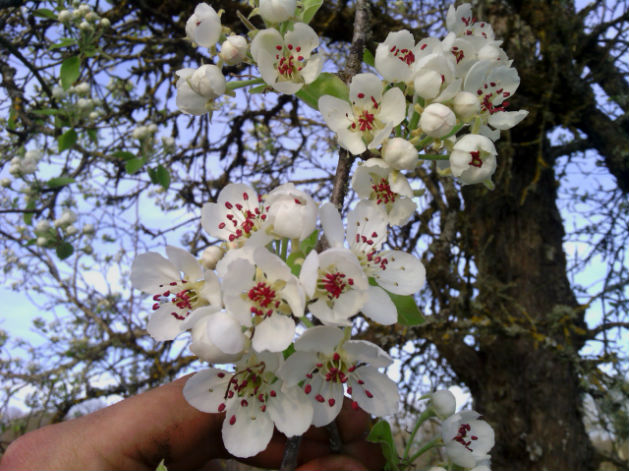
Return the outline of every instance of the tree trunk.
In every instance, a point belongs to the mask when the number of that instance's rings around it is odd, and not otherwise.
[[[478,410],[496,429],[497,443],[492,455],[492,467],[496,469],[592,469],[593,451],[582,421],[577,354],[583,342],[584,312],[578,305],[567,278],[563,242],[564,230],[556,202],[556,183],[551,160],[544,155],[545,143],[537,125],[530,125],[515,130],[499,151],[501,166],[496,176],[496,190],[492,192],[476,187],[464,189],[465,206],[463,227],[467,228],[470,250],[476,264],[479,314],[491,318],[495,335],[490,329],[477,338],[477,353],[481,370],[469,384]]]

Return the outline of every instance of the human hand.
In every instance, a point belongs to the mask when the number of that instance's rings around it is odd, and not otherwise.
[[[10,445],[0,463],[0,470],[39,469],[139,469],[154,470],[159,462],[164,458],[168,469],[200,469],[210,460],[231,457],[222,445],[221,428],[224,415],[200,412],[186,402],[182,390],[188,376],[173,382],[130,398],[80,418],[44,427],[24,435]],[[309,430],[303,437],[298,458],[299,469],[380,469],[384,463],[379,447],[364,440],[370,426],[370,418],[365,412],[353,410],[347,402],[336,420],[343,443],[343,455],[330,455],[327,432],[322,428]],[[276,431],[266,450],[245,462],[256,466],[278,468],[282,459],[286,438]]]

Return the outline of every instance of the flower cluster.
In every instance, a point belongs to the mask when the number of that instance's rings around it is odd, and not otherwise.
[[[373,64],[377,73],[365,73],[354,76],[349,86],[349,100],[324,94],[318,101],[319,108],[327,125],[336,133],[339,144],[353,154],[360,154],[368,149],[381,154],[383,161],[377,166],[411,170],[418,164],[422,150],[440,154],[444,149],[450,155],[423,157],[443,160],[442,171],[459,179],[462,184],[484,183],[489,188],[493,187],[491,179],[496,167],[496,151],[494,143],[500,136],[500,131],[510,129],[527,116],[527,110],[507,111],[509,101],[519,86],[519,77],[488,23],[476,20],[468,3],[455,8],[451,6],[447,15],[448,35],[442,40],[430,36],[417,42],[408,30],[391,33],[377,47]]]
[[[167,258],[155,252],[140,254],[132,265],[131,281],[134,287],[151,295],[153,304],[147,331],[158,341],[171,340],[186,330],[191,332],[191,351],[205,361],[215,364],[234,363],[232,370],[212,368],[196,374],[186,385],[183,393],[192,405],[204,411],[227,413],[222,432],[225,445],[233,455],[244,457],[258,453],[267,446],[274,426],[289,436],[302,434],[311,425],[320,426],[332,422],[340,410],[345,393],[352,397],[353,405],[379,416],[393,414],[397,409],[398,395],[395,383],[377,370],[392,363],[388,354],[370,342],[350,339],[352,317],[362,314],[374,322],[387,325],[397,322],[399,312],[389,293],[404,296],[414,295],[424,285],[425,269],[414,255],[385,248],[389,219],[384,208],[366,198],[348,213],[346,230],[337,209],[330,203],[318,206],[309,195],[289,183],[280,186],[262,197],[248,185],[233,183],[223,189],[215,202],[203,205],[201,218],[203,230],[219,242],[205,251],[200,261],[184,250],[170,246],[166,248]],[[330,247],[319,253],[315,249],[318,220]],[[314,318],[322,325],[313,328]],[[295,352],[286,358],[281,353]]]
[[[324,59],[317,51],[320,39],[308,24],[314,12],[293,0],[259,0],[257,12],[265,22],[266,29],[249,31],[249,37],[235,35],[221,24],[221,14],[205,3],[198,4],[185,26],[188,39],[217,57],[216,63],[177,71],[177,106],[185,113],[199,115],[216,109],[218,98],[242,86],[266,84],[267,90],[310,98],[319,91],[315,104],[343,147],[355,155],[370,150],[373,157],[360,163],[350,180],[359,201],[347,214],[345,225],[334,203],[318,204],[307,194],[288,182],[261,196],[249,185],[230,182],[213,201],[202,206],[201,225],[214,241],[198,259],[180,248],[166,247],[166,257],[152,251],[138,256],[132,265],[132,286],[152,296],[153,305],[147,328],[154,340],[167,341],[189,331],[191,352],[214,366],[192,376],[183,390],[187,401],[201,411],[225,414],[222,433],[227,451],[238,457],[253,456],[266,448],[275,427],[289,437],[302,434],[310,427],[326,425],[337,417],[346,394],[353,405],[379,417],[395,413],[399,397],[395,383],[379,370],[392,364],[392,358],[376,344],[351,338],[353,319],[359,315],[384,326],[398,322],[400,298],[409,302],[425,283],[425,268],[416,256],[386,247],[389,227],[405,224],[415,211],[414,192],[402,172],[416,169],[422,150],[438,154],[424,157],[449,162],[441,168],[465,184],[482,183],[490,187],[496,164],[495,142],[501,130],[515,126],[527,113],[506,111],[509,97],[517,90],[519,78],[488,24],[474,19],[469,4],[450,8],[447,17],[448,35],[442,40],[429,37],[417,43],[409,31],[393,32],[378,46],[372,64],[377,73],[357,73],[347,87],[330,74],[321,74]],[[443,420],[442,442],[453,464],[465,467],[481,465],[493,443],[493,430],[473,412],[454,413],[453,398],[436,392],[431,410]],[[248,81],[227,81],[221,66],[243,63],[256,64],[261,78]]]

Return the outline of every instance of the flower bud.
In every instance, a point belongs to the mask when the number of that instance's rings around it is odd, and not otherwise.
[[[427,69],[429,70],[422,70],[415,76],[414,83],[415,94],[426,100],[434,99],[440,92],[443,80],[441,75],[435,70]]]
[[[219,56],[227,65],[237,65],[245,59],[247,53],[248,47],[246,39],[242,36],[238,35],[230,35],[222,44]]]
[[[62,86],[57,85],[55,86],[54,86],[52,90],[52,94],[55,99],[60,99],[64,97],[65,97],[66,93]]]
[[[433,103],[426,107],[420,117],[419,125],[424,133],[431,137],[438,138],[444,137],[452,131],[456,123],[456,117],[450,108],[440,103]]]
[[[59,22],[64,23],[68,22],[72,19],[72,15],[70,11],[66,10],[62,10],[58,15],[57,18]]]
[[[38,237],[36,241],[36,244],[41,247],[46,245],[48,241],[48,239],[44,237]]]
[[[431,406],[437,415],[441,418],[445,418],[450,416],[455,413],[456,405],[456,401],[454,395],[448,390],[439,390],[432,394],[431,402]]]
[[[287,183],[276,188],[266,196],[266,202],[269,206],[268,213],[268,222],[272,229],[273,233],[280,237],[303,240],[311,234],[315,228],[318,210],[317,206],[310,196],[304,192],[298,189],[291,183]]]
[[[187,37],[200,46],[209,48],[215,45],[219,38],[221,33],[221,24],[219,16],[212,7],[205,3],[202,3],[197,5],[192,16],[187,20],[185,29]]]
[[[476,95],[470,92],[462,91],[455,96],[453,101],[454,109],[455,113],[463,119],[466,120],[472,117],[480,112],[480,103]]]
[[[79,232],[78,228],[75,226],[71,224],[65,228],[65,233],[68,235],[73,235]]]
[[[88,32],[92,31],[92,26],[89,22],[85,21],[83,21],[79,24],[79,28],[81,31]]]
[[[91,99],[84,98],[80,98],[76,103],[78,108],[82,111],[89,111],[93,108],[93,103]]]
[[[260,14],[265,21],[271,23],[278,23],[286,20],[293,16],[296,8],[296,0],[260,0],[259,10]]]
[[[200,263],[207,269],[211,270],[215,269],[217,264],[222,258],[224,254],[224,250],[217,246],[210,246],[205,249],[202,253]]]
[[[98,14],[92,11],[88,13],[85,18],[87,20],[91,22],[95,22],[99,20],[99,18],[100,18]]]
[[[0,186],[4,188],[9,188],[11,185],[11,179],[9,178],[4,178],[0,179]]]
[[[416,167],[418,160],[418,153],[416,148],[408,141],[402,138],[394,137],[386,142],[384,146],[382,156],[384,161],[388,163],[393,168],[400,170],[412,170]]]
[[[100,26],[104,28],[109,28],[111,25],[111,23],[109,19],[107,18],[102,18],[100,21]]]
[[[73,87],[75,92],[76,93],[80,95],[85,95],[89,94],[90,90],[90,86],[87,82],[82,82]]]
[[[35,233],[38,234],[46,233],[50,230],[51,226],[49,221],[45,219],[38,221],[34,230]]]
[[[218,67],[209,63],[198,68],[191,76],[189,80],[189,84],[191,89],[198,94],[208,99],[214,99],[224,94],[226,86],[225,78]]]
[[[83,225],[82,232],[85,234],[92,234],[95,232],[95,228],[93,224],[90,224],[88,223]]]
[[[77,215],[71,209],[67,209],[63,211],[61,216],[54,221],[55,227],[62,227],[70,225],[74,223],[77,219]]]

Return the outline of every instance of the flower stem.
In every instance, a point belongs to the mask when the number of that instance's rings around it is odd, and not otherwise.
[[[253,85],[261,84],[265,81],[261,78],[256,78],[254,79],[244,80],[240,80],[228,81],[226,84],[226,89],[233,91],[233,90]]]
[[[420,154],[419,153],[418,158],[424,160],[447,160],[449,159],[449,155],[441,154]]]
[[[427,451],[435,447],[443,445],[443,443],[441,437],[437,437],[432,440],[428,442],[422,447],[412,456],[409,458],[408,462],[410,463],[414,462],[417,458]]]
[[[403,459],[405,462],[408,457],[409,452],[419,428],[426,420],[435,415],[432,408],[428,407],[418,418],[415,424],[406,446],[403,455]]]

